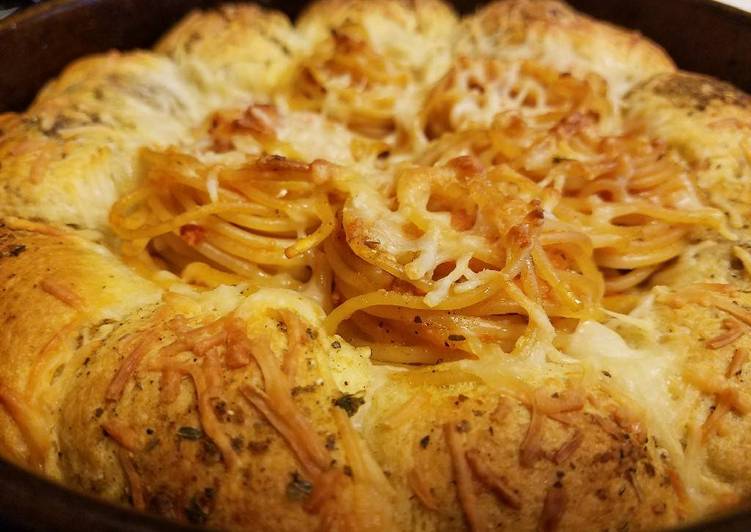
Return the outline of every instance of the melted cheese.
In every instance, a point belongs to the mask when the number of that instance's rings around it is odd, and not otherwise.
[[[619,109],[622,97],[640,79],[645,79],[656,73],[675,70],[667,55],[656,46],[629,33],[609,26],[593,24],[590,20],[576,13],[566,5],[557,3],[511,2],[507,4],[493,4],[463,21],[464,31],[457,45],[458,53],[473,53],[515,61],[533,59],[554,68],[560,72],[568,72],[578,77],[594,72],[608,81],[608,93],[614,109]]]
[[[210,136],[204,131],[199,131],[197,137],[181,146],[194,154],[203,162],[208,164],[241,165],[248,155],[253,156],[271,153],[306,162],[322,159],[336,164],[351,165],[356,162],[352,147],[358,142],[364,145],[372,141],[365,139],[350,131],[344,126],[316,113],[289,110],[284,100],[280,98],[276,102],[275,112],[279,115],[272,118],[264,110],[254,109],[255,116],[268,121],[268,126],[274,138],[259,140],[252,132],[239,129],[231,136],[233,147],[228,151],[218,152],[214,151]],[[243,110],[227,111],[230,116],[243,116]]]
[[[674,456],[682,454],[680,442],[685,421],[680,418],[678,406],[671,392],[671,385],[676,378],[680,379],[680,368],[678,356],[666,347],[646,346],[638,348],[631,347],[615,330],[594,321],[584,321],[578,326],[569,343],[567,353],[581,362],[594,374],[607,372],[612,377],[607,377],[607,386],[617,390],[621,396],[626,397],[641,410],[641,414],[649,421],[648,425],[658,438],[658,444],[666,449]]]
[[[606,325],[591,321],[582,322],[570,338],[565,352],[581,363],[592,381],[605,388],[628,408],[635,408],[650,434],[656,438],[657,445],[666,451],[682,482],[692,505],[698,510],[707,509],[717,502],[715,497],[730,493],[730,488],[711,476],[705,468],[698,430],[706,416],[700,392],[685,382],[682,376],[686,352],[682,352],[680,343],[661,341],[653,306],[654,297],[650,296],[629,316],[617,316]]]
[[[303,320],[318,330],[325,316],[324,310],[311,299],[291,290],[264,288],[248,296],[235,311],[236,316],[248,322],[249,330],[276,327],[275,317],[280,309],[288,309],[298,314]],[[341,392],[352,394],[371,389],[372,378],[369,348],[357,348],[344,341],[338,336],[319,338],[320,350],[316,350],[315,357],[325,359],[335,383]]]
[[[434,307],[440,304],[450,293],[451,285],[462,278],[470,279],[475,276],[469,267],[469,261],[476,250],[489,248],[489,244],[483,237],[453,229],[450,216],[447,212],[430,212],[426,208],[430,194],[430,183],[423,183],[416,186],[407,186],[409,197],[401,197],[405,202],[404,206],[396,210],[390,209],[385,198],[369,184],[361,182],[352,187],[353,194],[344,211],[345,224],[352,223],[363,230],[363,237],[369,242],[377,243],[377,251],[397,260],[403,257],[412,257],[404,266],[404,273],[408,279],[430,281],[435,269],[443,263],[454,262],[455,266],[449,274],[437,283],[435,288],[425,295],[424,300],[427,305]],[[411,236],[404,231],[412,222],[414,214],[427,220],[428,229],[419,237]]]

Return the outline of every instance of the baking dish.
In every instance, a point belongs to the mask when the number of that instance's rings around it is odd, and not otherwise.
[[[217,2],[164,0],[160,2],[91,0],[71,1],[50,2],[23,12],[0,24],[0,59],[4,66],[0,79],[0,110],[22,109],[45,80],[54,75],[65,65],[77,57],[110,48],[129,48],[147,46],[191,7],[209,7]],[[751,84],[749,65],[741,53],[751,41],[751,19],[742,12],[707,2],[680,0],[658,3],[645,1],[625,3],[610,1],[572,1],[574,6],[597,17],[640,30],[664,46],[682,68],[706,73],[728,80],[748,91]],[[0,473],[5,488],[0,495],[0,513],[10,526],[22,526],[29,529],[93,527],[97,529],[162,529],[173,526],[76,495],[3,464]],[[742,513],[706,526],[718,529],[747,529],[751,520]],[[265,2],[294,14],[304,2]],[[461,11],[469,11],[480,2],[456,2]]]

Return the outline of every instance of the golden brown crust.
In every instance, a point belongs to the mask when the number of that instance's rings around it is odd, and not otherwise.
[[[507,0],[493,2],[463,21],[457,48],[457,53],[487,55],[504,59],[532,58],[563,71],[568,70],[577,75],[588,72],[596,73],[608,81],[613,98],[617,99],[636,83],[657,73],[675,71],[672,61],[662,49],[636,32],[624,30],[580,14],[562,2],[554,0]]]
[[[309,6],[297,21],[296,27],[309,42],[316,43],[326,38],[331,30],[353,23],[360,24],[366,27],[372,39],[382,45],[396,47],[406,44],[395,42],[394,31],[402,32],[414,39],[415,35],[426,39],[419,43],[425,46],[437,46],[439,41],[450,39],[456,26],[457,15],[449,5],[439,0],[419,0],[410,2],[402,0],[381,0],[374,2],[359,0],[322,0]]]
[[[684,427],[687,456],[695,463],[695,475],[701,479],[703,503],[702,513],[724,511],[751,496],[751,470],[748,465],[747,457],[751,447],[746,436],[751,428],[748,412],[751,389],[748,378],[748,354],[751,347],[751,338],[748,334],[748,325],[727,311],[735,308],[743,314],[751,301],[746,292],[748,285],[748,272],[741,272],[723,295],[707,297],[707,290],[698,289],[695,283],[676,290],[662,292],[657,298],[655,309],[660,329],[665,331],[661,342],[668,348],[682,354],[680,378],[689,386],[684,397],[695,396],[692,408],[694,415]],[[717,261],[716,254],[709,253],[699,261]],[[729,307],[722,307],[714,304],[714,297],[721,301],[731,302]],[[701,294],[700,298],[692,297],[692,292]]]
[[[258,305],[248,305],[249,314],[239,322],[251,341],[251,355],[244,365],[228,366],[225,350],[211,363],[212,351],[202,352],[197,344],[185,346],[193,353],[163,353],[195,330],[231,318],[203,313],[191,316],[189,302],[179,301],[166,304],[114,328],[86,367],[78,372],[61,406],[60,465],[65,481],[83,490],[122,501],[169,518],[224,528],[311,529],[345,520],[358,520],[359,502],[351,500],[351,492],[370,482],[362,470],[353,477],[359,457],[351,454],[345,442],[344,428],[336,419],[337,402],[343,397],[326,372],[331,349],[317,327],[306,324],[294,311],[285,312],[278,307],[261,312]],[[149,341],[147,352],[119,397],[112,394],[113,377],[133,354],[133,341]],[[377,509],[368,508],[370,521],[389,518],[390,502],[382,498]],[[296,415],[309,435],[303,439],[284,428]],[[299,349],[294,376],[282,362],[290,351]],[[282,410],[281,397],[271,389],[282,386],[291,410]],[[266,364],[279,364],[272,380]],[[169,391],[171,378],[177,379],[173,396]],[[262,350],[273,357],[263,361]],[[313,506],[311,498],[322,500]],[[315,450],[306,453],[306,444]],[[175,327],[184,332],[176,336]]]
[[[394,133],[399,137],[414,137],[417,124],[416,113],[424,92],[447,71],[451,62],[452,46],[457,26],[457,16],[447,4],[436,0],[409,2],[398,0],[382,0],[375,2],[356,0],[333,0],[314,3],[298,19],[296,27],[307,45],[289,89],[293,106],[317,111],[343,122],[356,131],[379,139]]]
[[[3,437],[17,442],[15,457],[19,462],[57,476],[55,428],[61,399],[66,394],[70,377],[82,360],[76,356],[76,350],[108,320],[121,319],[135,308],[153,303],[160,296],[156,288],[133,274],[105,249],[68,232],[62,232],[48,226],[31,224],[6,218],[0,228],[0,308],[0,350],[3,354],[3,363],[0,369],[0,403],[4,422],[1,427]],[[8,415],[16,421],[9,423]]]
[[[48,84],[24,115],[3,119],[0,129],[0,213],[104,230],[109,209],[116,198],[134,184],[136,151],[143,145],[161,146],[180,141],[202,114],[196,94],[169,60],[149,52],[113,53],[82,59],[67,68],[59,78]]]
[[[211,397],[199,396],[210,410],[205,415],[215,418],[223,435],[229,439],[231,456],[227,456],[201,422],[203,406],[195,404],[196,384],[190,377],[178,376],[178,396],[167,404],[162,398],[167,383],[159,371],[146,369],[157,362],[154,351],[175,341],[168,328],[157,325],[180,315],[179,311],[162,309],[156,322],[154,314],[131,320],[113,332],[98,351],[98,355],[77,378],[62,404],[61,416],[75,429],[61,433],[61,468],[66,481],[83,490],[125,502],[172,519],[233,529],[250,528],[312,529],[316,527],[318,517],[303,510],[302,503],[313,486],[311,475],[302,470],[289,446],[267,419],[251,404],[240,390],[251,383],[263,388],[263,381],[256,364],[233,372],[222,368],[219,392],[211,392]],[[107,399],[108,387],[124,356],[119,354],[125,335],[155,328],[164,340],[153,347],[142,363],[138,373],[118,401]],[[328,387],[316,385],[318,371],[301,371],[297,383],[304,391],[295,396],[315,428],[315,435],[323,441],[330,434],[336,438],[337,430],[329,413],[333,392]],[[123,474],[122,461],[129,461],[137,474],[136,481]],[[331,456],[343,461],[339,452]],[[205,378],[197,366],[198,378]]]
[[[748,107],[751,102],[751,97],[730,84],[707,76],[694,75],[685,73],[681,73],[668,76],[660,76],[651,81],[648,85],[655,94],[670,100],[672,104],[678,107],[692,107],[697,111],[704,111],[710,106],[715,105],[734,106],[742,109]]]
[[[452,50],[451,46],[457,30],[458,18],[452,8],[441,0],[420,0],[408,2],[401,0],[379,0],[375,2],[359,0],[323,0],[310,5],[296,22],[297,32],[305,39],[308,49],[306,55],[317,55],[316,49],[327,48],[327,40],[356,37],[363,40],[366,46],[395,67],[409,71],[413,76],[410,89],[414,90],[414,86],[434,82],[446,71]]]
[[[45,428],[54,434],[44,468],[72,486],[176,519],[233,528],[262,524],[284,529],[309,528],[332,515],[304,507],[314,483],[297,452],[249,398],[246,386],[269,387],[257,364],[220,369],[221,392],[195,396],[207,377],[206,352],[193,351],[187,358],[161,352],[191,331],[221,319],[226,312],[179,295],[160,299],[159,291],[145,286],[102,250],[54,228],[11,219],[11,226],[27,229],[4,230],[0,273],[10,277],[20,271],[16,283],[2,282],[15,292],[2,300],[1,315],[15,322],[0,339],[5,345],[35,333],[4,369],[31,372],[40,363],[40,346],[56,336],[65,348],[56,347],[33,389],[45,389],[49,375],[57,386],[44,392]],[[665,476],[667,466],[651,446],[642,447],[647,435],[634,428],[618,407],[597,394],[585,408],[585,399],[566,400],[564,411],[545,419],[539,452],[521,452],[530,424],[530,403],[472,385],[441,387],[394,382],[369,397],[364,435],[380,467],[389,472],[399,529],[459,527],[466,517],[451,482],[454,466],[443,435],[446,424],[463,427],[459,432],[478,495],[477,512],[481,522],[533,529],[540,523],[550,489],[565,489],[567,503],[558,517],[566,528],[627,515],[632,528],[673,518],[679,506]],[[343,428],[332,417],[333,403],[343,397],[324,368],[340,356],[341,342],[335,345],[315,327],[299,329],[300,309],[285,312],[278,296],[272,302],[247,301],[234,313],[247,323],[249,338],[261,337],[272,349],[281,368],[290,368],[284,360],[299,340],[302,350],[289,395],[344,476],[358,460],[345,452]],[[178,378],[177,396],[165,403],[166,371],[176,357],[196,369]],[[119,395],[111,393],[113,381],[142,342],[151,342]],[[29,327],[41,307],[55,309],[48,334]],[[230,443],[231,461],[205,422],[204,414],[215,420]],[[547,384],[551,404],[566,396],[569,384]],[[227,292],[220,301],[230,309],[243,300]],[[24,377],[2,374],[21,398],[25,397],[16,386]],[[127,292],[131,298],[125,307],[112,309],[113,300]],[[52,280],[46,277],[50,264],[67,264]],[[345,500],[341,515],[358,515],[351,502]],[[423,501],[414,495],[416,483],[427,488]],[[509,488],[506,498],[498,496],[495,481]],[[437,514],[424,506],[432,500],[443,510]],[[35,457],[27,454],[18,461],[33,466]],[[81,325],[67,326],[82,311]],[[132,299],[135,292],[143,294],[141,304]],[[17,430],[17,423],[9,423],[6,432]],[[19,437],[3,434],[5,442]]]
[[[572,382],[550,381],[527,397],[495,392],[472,382],[447,386],[410,384],[408,375],[396,382],[378,390],[365,421],[365,437],[403,498],[410,501],[411,530],[453,530],[470,523],[466,505],[462,504],[455,467],[457,458],[449,451],[446,430],[452,430],[470,469],[470,490],[475,494],[474,511],[475,530],[505,529],[530,530],[542,528],[545,500],[551,490],[560,489],[566,497],[556,518],[561,530],[596,529],[629,525],[630,529],[645,529],[673,522],[681,506],[668,476],[670,465],[648,439],[649,435],[630,424],[625,410],[597,392],[586,393]],[[563,412],[545,414],[541,405],[533,406],[542,397],[552,405],[568,403]]]
[[[239,103],[246,103],[249,96],[266,98],[288,77],[296,56],[303,50],[302,41],[296,34],[288,18],[279,11],[267,10],[256,5],[238,4],[229,4],[212,11],[194,11],[169,32],[157,45],[155,49],[173,59],[186,76],[204,92],[214,98],[213,105]]]
[[[731,225],[746,234],[746,220],[751,212],[751,164],[748,151],[751,140],[751,100],[748,95],[725,83],[703,75],[684,73],[674,73],[657,76],[637,87],[626,96],[625,103],[625,118],[635,125],[662,139],[681,153],[697,176],[697,185],[704,190],[708,201],[727,213]]]

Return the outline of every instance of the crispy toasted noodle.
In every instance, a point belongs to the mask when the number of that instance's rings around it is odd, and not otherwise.
[[[46,86],[25,113],[0,115],[0,456],[77,489],[179,521],[223,529],[296,530],[636,530],[677,525],[726,509],[751,496],[751,392],[746,375],[751,347],[751,135],[751,97],[718,80],[678,71],[660,48],[637,34],[595,21],[554,0],[495,1],[463,19],[440,0],[321,0],[295,20],[249,3],[193,12],[162,38],[153,52],[112,53],[79,60]]]

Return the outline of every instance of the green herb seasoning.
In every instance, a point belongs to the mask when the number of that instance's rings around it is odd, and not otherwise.
[[[286,495],[289,500],[296,501],[304,500],[313,491],[313,484],[301,477],[297,471],[296,471],[291,474],[291,478],[286,488]]]
[[[356,414],[360,407],[365,403],[365,399],[361,397],[354,395],[350,394],[346,394],[333,401],[334,405],[342,409],[351,417]]]
[[[179,437],[189,440],[199,440],[203,435],[202,431],[198,428],[186,426],[183,426],[178,429],[177,433]]]

